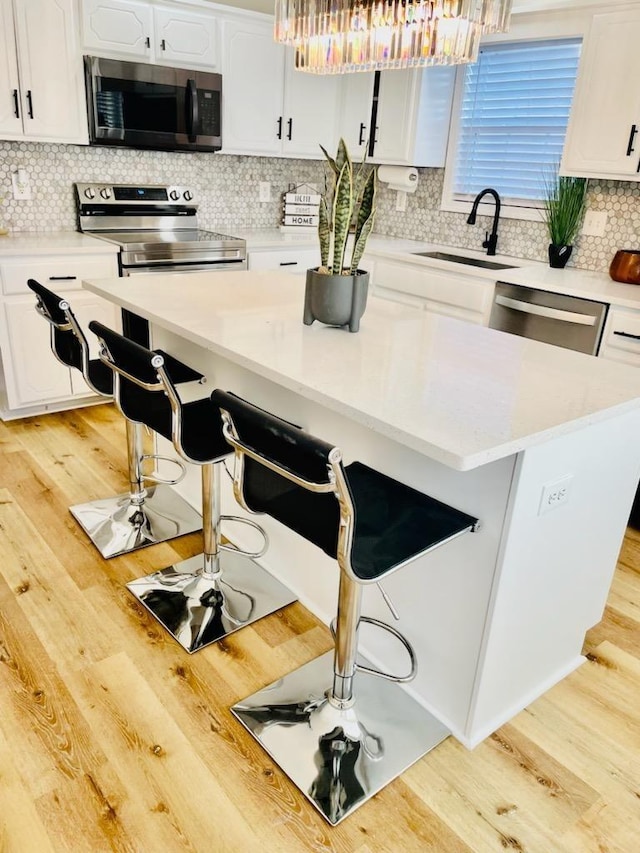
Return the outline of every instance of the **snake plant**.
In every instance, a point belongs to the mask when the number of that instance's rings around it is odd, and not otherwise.
[[[325,175],[325,191],[321,199],[318,230],[321,254],[321,266],[318,271],[330,274],[353,275],[357,270],[374,223],[377,176],[375,168],[367,170],[363,162],[355,170],[344,141],[340,139],[335,159],[331,157],[324,147],[320,146],[330,166],[330,173]],[[350,258],[346,259],[348,238],[353,225],[354,229]]]

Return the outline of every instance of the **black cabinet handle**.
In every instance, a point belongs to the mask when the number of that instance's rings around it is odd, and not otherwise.
[[[14,111],[16,118],[20,119],[19,99],[18,94],[18,90],[14,88],[13,93],[14,107]]]
[[[27,93],[28,113],[30,119],[33,119],[34,117],[33,107],[32,94],[31,90],[28,90]]]
[[[146,37],[145,40],[145,46],[149,49],[151,45],[150,41],[150,37]]]
[[[287,137],[290,142],[292,138],[292,133],[293,119],[289,117],[288,122],[288,128]]]
[[[279,266],[281,267],[294,266],[298,264],[298,262],[292,261],[288,262],[279,262]]]
[[[50,281],[67,281],[76,280],[78,276],[71,275],[67,275],[69,276],[49,276],[48,279]]]
[[[640,335],[636,335],[631,333],[620,331],[614,331],[613,334],[622,337],[640,341]]]
[[[366,124],[362,123],[361,122],[360,127],[358,144],[359,146],[363,145],[364,141],[364,133],[366,129]]]
[[[627,156],[629,156],[633,153],[634,149],[634,144],[638,129],[634,123],[631,128],[627,149]]]
[[[166,48],[166,43],[164,39],[162,39],[160,43],[161,50],[163,50],[163,52]]]
[[[278,129],[277,132],[277,137],[278,139],[282,139],[282,126],[283,118],[281,115],[278,119],[277,124]]]

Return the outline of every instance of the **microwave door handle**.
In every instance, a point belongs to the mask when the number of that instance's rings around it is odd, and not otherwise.
[[[190,77],[187,82],[188,104],[188,138],[190,142],[196,142],[199,121],[198,110],[198,102],[196,81]]]
[[[495,301],[498,305],[525,313],[561,321],[588,326],[595,326],[597,319],[595,316],[579,313],[566,311],[523,301],[500,295],[496,295]]]

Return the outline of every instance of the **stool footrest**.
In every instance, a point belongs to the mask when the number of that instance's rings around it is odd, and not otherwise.
[[[389,633],[397,639],[405,648],[409,656],[411,664],[410,672],[406,675],[400,676],[356,663],[355,666],[356,671],[364,672],[370,675],[382,678],[391,681],[399,683],[407,683],[415,679],[417,672],[417,657],[415,651],[410,643],[403,634],[396,629],[384,622],[374,618],[361,616],[359,622],[364,622],[375,626]],[[335,619],[330,625],[330,629],[335,639]]]
[[[157,472],[153,472],[147,475],[143,474],[141,478],[154,483],[173,486],[181,482],[184,478],[186,474],[186,467],[183,462],[175,458],[156,454],[145,454],[140,457],[140,464],[147,460],[157,460],[178,466],[181,472],[177,478],[165,478],[160,476]]]
[[[244,524],[256,530],[263,537],[263,543],[261,547],[258,551],[247,551],[236,546],[231,542],[219,546],[220,550],[234,552],[249,558],[257,558],[262,556],[266,553],[269,543],[268,535],[264,529],[257,523],[249,519],[234,515],[223,515],[220,520],[230,522]]]

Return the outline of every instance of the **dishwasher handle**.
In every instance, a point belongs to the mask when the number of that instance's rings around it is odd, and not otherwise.
[[[527,302],[496,294],[495,301],[498,305],[525,313],[565,322],[588,326],[594,326],[597,321],[597,317],[580,313],[567,311]]]

